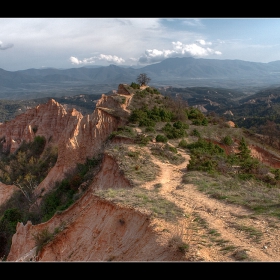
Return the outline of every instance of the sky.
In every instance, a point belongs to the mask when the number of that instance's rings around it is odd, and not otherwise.
[[[136,18],[82,18],[0,18],[0,68],[9,71],[23,70],[33,68],[40,69],[49,67],[63,69],[91,66],[108,66],[112,64],[120,66],[144,66],[160,62],[165,59],[175,57],[188,57],[225,60],[225,59],[267,63],[273,61],[280,60],[280,18]]]

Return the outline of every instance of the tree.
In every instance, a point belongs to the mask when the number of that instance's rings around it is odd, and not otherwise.
[[[142,73],[137,77],[137,81],[141,86],[145,85],[144,86],[148,84],[149,83],[151,79],[146,75],[148,74]]]
[[[40,194],[35,194],[35,189],[37,188],[38,184],[39,183],[32,178],[35,177],[29,174],[31,173],[29,173],[25,176],[25,180],[23,182],[19,182],[18,180],[13,183],[16,187],[20,189],[20,190],[27,200],[30,207],[34,206],[38,208],[36,209],[39,209],[39,205],[37,201],[37,199],[42,195]]]
[[[240,152],[238,153],[239,157],[243,160],[247,160],[247,159],[251,158],[251,154],[250,150],[247,145],[244,138],[242,136],[242,138],[239,144],[238,148]]]

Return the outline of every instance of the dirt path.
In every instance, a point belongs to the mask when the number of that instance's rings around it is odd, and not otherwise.
[[[190,260],[199,261],[263,261],[267,262],[280,261],[280,229],[278,228],[279,220],[268,217],[257,216],[245,208],[240,206],[233,205],[210,197],[197,190],[195,184],[182,184],[182,176],[186,171],[186,167],[190,157],[184,150],[180,150],[181,155],[185,157],[186,161],[179,165],[175,166],[171,164],[163,162],[152,155],[153,160],[161,169],[161,173],[155,181],[146,183],[143,187],[150,189],[154,188],[154,183],[161,183],[160,194],[167,199],[183,209],[187,215],[192,215],[193,221],[190,245]]]

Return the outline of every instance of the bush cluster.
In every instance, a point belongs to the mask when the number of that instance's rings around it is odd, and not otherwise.
[[[165,124],[165,125],[162,129],[168,139],[175,139],[185,137],[187,136],[187,133],[185,129],[186,129],[189,127],[188,124],[184,123],[180,121],[176,121],[178,122],[174,122],[172,126],[169,122]]]
[[[133,81],[130,85],[130,87],[132,87],[134,89],[140,89],[140,84],[138,84],[134,82]]]
[[[171,121],[173,117],[173,113],[167,109],[155,106],[150,110],[146,106],[139,109],[134,109],[131,113],[129,120],[130,122],[134,123],[138,122],[139,126],[154,127],[157,122],[166,121]]]
[[[49,146],[45,149],[46,141],[45,137],[41,136],[36,136],[33,141],[28,143],[24,141],[16,152],[7,156],[0,161],[0,179],[4,184],[24,183],[35,179],[40,183],[45,177],[49,171],[51,167],[53,167],[57,159],[57,149]]]
[[[239,143],[238,149],[240,152],[236,154],[231,154],[227,155],[223,149],[216,144],[214,144],[201,138],[199,138],[196,142],[186,145],[186,148],[190,150],[191,154],[191,158],[188,165],[188,170],[198,170],[213,173],[217,172],[223,174],[230,174],[234,176],[238,176],[242,180],[254,179],[263,181],[272,185],[278,184],[280,176],[280,170],[276,171],[276,169],[272,169],[272,173],[275,174],[274,178],[270,176],[267,176],[267,167],[266,167],[256,159],[251,156],[250,151],[243,137],[242,137]]]
[[[206,116],[198,109],[193,107],[188,108],[190,109],[186,109],[186,113],[187,115],[189,120],[192,120],[192,124],[195,125],[200,125],[207,126],[208,124],[208,120]]]

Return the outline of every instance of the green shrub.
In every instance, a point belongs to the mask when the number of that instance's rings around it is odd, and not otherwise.
[[[222,140],[223,143],[229,146],[231,146],[233,143],[234,142],[231,137],[227,135],[228,136],[225,136]]]
[[[201,136],[200,132],[196,129],[193,129],[193,131],[191,133],[192,136],[195,136],[200,138]]]
[[[35,241],[35,245],[37,246],[36,251],[36,255],[40,252],[45,245],[53,239],[54,235],[55,234],[50,233],[48,229],[43,229],[42,231],[38,233],[33,235],[33,237]]]
[[[156,123],[154,120],[148,118],[144,118],[139,121],[139,125],[140,127],[144,126],[149,127],[155,127]]]
[[[194,119],[202,121],[205,117],[204,115],[199,109],[195,108],[192,107],[192,108],[186,110],[187,116],[188,114],[188,119],[192,120],[196,120]]]
[[[173,127],[177,129],[188,129],[189,127],[189,125],[188,124],[183,122],[179,120],[180,121],[177,121],[173,123]]]
[[[133,81],[130,85],[130,87],[132,87],[134,89],[140,89],[140,84],[138,84],[134,82]]]
[[[173,117],[173,113],[170,111],[164,108],[162,108],[155,106],[150,110],[145,106],[144,106],[140,109],[134,109],[131,113],[130,118],[129,116],[129,121],[133,123],[139,122],[139,126],[150,126],[154,127],[156,122],[165,121],[170,121]]]
[[[4,214],[0,220],[0,258],[1,258],[8,255],[11,246],[12,240],[12,236],[15,234],[16,230],[17,223],[21,221],[23,217],[23,216],[20,210],[16,208],[10,208],[5,211]]]
[[[165,143],[169,140],[168,139],[166,136],[162,135],[161,136],[160,134],[156,136],[156,142],[161,142]]]
[[[198,141],[187,145],[187,148],[190,149],[191,153],[191,158],[189,162],[188,169],[191,170],[198,170],[210,172],[218,171],[218,167],[221,160],[224,161],[226,157],[224,150],[217,145],[200,138],[199,137]]]
[[[152,139],[150,136],[146,136],[142,134],[139,135],[138,134],[135,140],[135,144],[136,143],[140,145],[146,146]]]
[[[48,193],[42,198],[41,207],[42,221],[44,222],[48,220],[58,211],[62,211],[66,209],[75,202],[75,195],[78,191],[79,186],[84,182],[84,178],[86,178],[88,173],[100,163],[100,158],[95,158],[89,159],[88,157],[84,164],[77,164],[75,172],[64,179],[60,182],[56,182],[54,189]]]
[[[155,128],[153,127],[149,127],[149,126],[144,130],[147,132],[155,132]]]
[[[188,142],[184,139],[183,139],[179,142],[178,146],[182,148],[187,148]]]
[[[169,145],[167,145],[168,150],[174,153],[177,153],[178,152],[176,148]]]
[[[34,155],[39,155],[43,152],[46,142],[46,140],[44,136],[35,136],[35,137],[31,145],[31,150],[36,154]]]
[[[245,140],[244,137],[242,137],[240,142],[238,148],[240,152],[236,154],[240,157],[241,160],[246,160],[250,158],[251,156],[251,154],[250,149],[249,149]]]
[[[206,126],[208,125],[208,121],[207,118],[204,118],[201,123],[201,125]]]
[[[175,122],[175,127],[173,124],[173,127],[170,123],[166,123],[162,130],[165,134],[168,139],[175,139],[187,136],[187,134],[184,128],[184,124],[181,122]],[[180,128],[177,128],[178,127]]]

